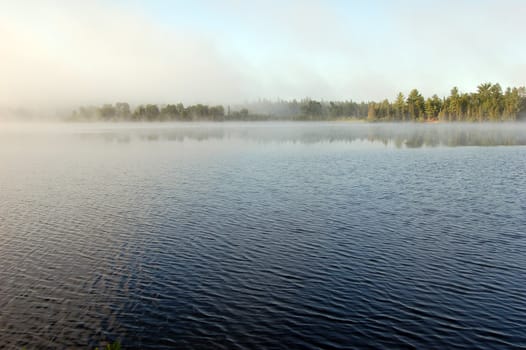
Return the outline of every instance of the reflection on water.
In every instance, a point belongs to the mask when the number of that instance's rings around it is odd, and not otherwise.
[[[510,123],[464,124],[460,123],[444,124],[397,124],[325,123],[320,122],[304,123],[273,123],[269,122],[255,123],[170,123],[70,124],[40,127],[21,125],[3,130],[16,132],[37,133],[45,130],[60,134],[75,135],[85,140],[100,139],[109,142],[127,143],[134,141],[171,141],[182,142],[187,139],[201,141],[231,139],[259,142],[287,142],[300,143],[341,142],[349,143],[360,142],[380,143],[389,146],[413,148],[445,146],[451,147],[464,146],[493,146],[526,145],[526,123]]]
[[[292,142],[307,143],[330,142],[352,142],[359,141],[380,142],[386,145],[411,148],[445,146],[490,146],[513,145],[526,145],[526,124],[466,124],[426,125],[380,124],[366,125],[337,123],[327,124],[320,123],[304,124],[284,124],[230,125],[200,125],[196,127],[192,125],[178,126],[173,124],[168,127],[161,127],[148,129],[108,130],[102,133],[87,132],[81,136],[86,138],[100,137],[109,142],[128,142],[134,139],[149,141],[183,141],[187,139],[202,141],[213,139],[240,139],[259,142]]]

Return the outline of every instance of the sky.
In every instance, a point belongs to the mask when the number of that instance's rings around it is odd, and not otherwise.
[[[138,1],[110,0],[104,1],[0,0],[0,106],[60,106],[98,104],[125,101],[132,103],[240,103],[266,99],[380,100],[385,98],[394,99],[398,91],[406,94],[415,87],[426,96],[436,93],[444,97],[454,85],[465,91],[473,91],[481,82],[497,82],[504,86],[526,86],[526,48],[523,37],[526,32],[526,0],[446,0],[442,1],[380,0],[365,1],[321,0],[216,0],[172,1],[162,0]]]

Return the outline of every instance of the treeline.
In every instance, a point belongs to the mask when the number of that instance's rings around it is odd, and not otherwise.
[[[526,119],[526,88],[507,88],[504,92],[499,84],[484,83],[479,85],[476,92],[462,93],[455,86],[451,91],[449,96],[440,98],[436,94],[425,99],[417,89],[411,90],[407,97],[400,92],[393,101],[385,100],[378,102],[331,101],[319,101],[311,99],[285,101],[281,100],[276,101],[262,100],[254,103],[226,108],[220,105],[212,106],[197,104],[184,107],[183,103],[160,105],[150,104],[137,106],[132,110],[128,103],[106,104],[102,106],[81,107],[73,112],[68,120],[89,121],[252,121],[275,120],[317,120],[360,119],[373,122],[378,121],[513,121],[519,119]]]
[[[417,89],[412,89],[407,98],[400,92],[394,101],[371,102],[368,107],[367,120],[373,121],[377,120],[430,121],[512,121],[524,116],[526,112],[526,91],[525,87],[515,88],[507,88],[504,92],[499,84],[484,83],[478,86],[477,91],[472,93],[461,93],[457,87],[452,88],[449,96],[440,99],[436,94],[426,99],[421,95]]]
[[[260,116],[249,113],[248,109],[244,108],[237,111],[225,113],[225,109],[222,105],[211,106],[200,104],[192,105],[185,107],[182,103],[176,104],[169,104],[160,106],[153,104],[139,105],[132,111],[129,104],[124,102],[119,102],[113,105],[111,104],[106,104],[99,107],[95,106],[81,107],[73,112],[69,120],[92,121],[198,121],[215,121],[238,120],[265,120],[268,116]]]

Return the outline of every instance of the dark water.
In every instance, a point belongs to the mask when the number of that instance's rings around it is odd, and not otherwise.
[[[424,125],[414,126],[335,124],[195,124],[27,126],[0,125],[0,349],[91,348],[119,338],[127,349],[347,349],[351,348],[404,349],[508,349],[526,347],[526,146],[525,125]]]

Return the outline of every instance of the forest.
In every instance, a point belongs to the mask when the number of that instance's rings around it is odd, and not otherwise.
[[[500,84],[484,83],[478,86],[475,92],[468,93],[462,92],[456,87],[451,88],[449,96],[441,97],[435,94],[426,98],[416,89],[412,89],[406,96],[401,92],[392,100],[357,102],[351,100],[343,101],[321,101],[307,98],[302,100],[279,100],[275,101],[263,100],[242,105],[229,106],[197,104],[185,106],[181,103],[160,105],[154,104],[139,105],[132,109],[129,103],[121,102],[99,106],[85,106],[77,109],[66,119],[70,121],[255,121],[278,120],[319,121],[350,119],[378,122],[410,121],[415,122],[453,121],[470,122],[526,120],[526,87],[509,87],[503,90]]]

